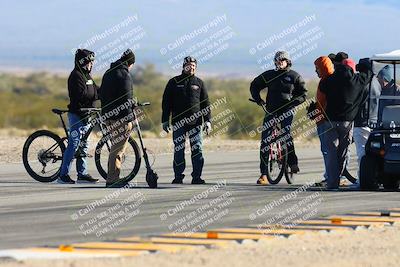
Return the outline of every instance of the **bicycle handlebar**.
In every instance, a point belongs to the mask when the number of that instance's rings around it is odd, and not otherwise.
[[[150,102],[145,102],[141,103],[137,103],[137,106],[146,106],[150,105]]]
[[[79,110],[83,112],[100,112],[101,110],[101,108],[80,108]]]

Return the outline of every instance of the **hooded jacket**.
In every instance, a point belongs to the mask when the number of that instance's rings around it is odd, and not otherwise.
[[[79,53],[76,54],[75,61],[75,66],[68,79],[68,90],[70,101],[68,106],[69,112],[76,114],[82,118],[86,117],[87,113],[80,111],[81,108],[90,108],[94,107],[94,103],[98,98],[98,91],[99,89],[93,80],[90,74],[83,66],[87,64],[86,60],[83,65],[79,63],[82,62],[93,52],[86,50],[79,50]]]
[[[334,121],[348,121],[353,122],[359,109],[360,103],[361,103],[366,92],[366,86],[370,81],[372,77],[372,72],[369,68],[366,72],[361,72],[356,75],[351,67],[344,65],[338,65],[336,68],[334,73],[320,83],[321,92],[325,93],[327,101],[326,113],[329,120]]]
[[[326,97],[325,93],[322,92],[320,86],[321,86],[321,82],[327,78],[332,74],[334,73],[334,67],[333,63],[329,57],[322,56],[315,60],[314,64],[318,70],[321,77],[321,79],[318,86],[316,96],[316,105],[318,110],[319,110],[318,114],[324,114],[326,109],[327,102],[326,101]],[[325,120],[321,120],[320,122],[324,121]]]
[[[281,109],[283,111],[287,110],[304,102],[306,98],[307,89],[305,87],[305,83],[300,74],[290,69],[283,70],[269,70],[256,77],[251,83],[250,88],[250,92],[253,99],[257,102],[261,102],[260,91],[268,87],[268,91],[266,101],[266,107],[269,112],[274,112]]]
[[[354,127],[364,127],[368,126],[368,121],[375,123],[377,123],[378,113],[378,100],[381,93],[381,87],[378,80],[374,74],[369,85],[366,86],[366,90],[367,92],[365,96],[365,100],[361,103],[356,117],[354,123]],[[370,96],[369,99],[369,105],[368,102],[368,92]],[[369,114],[368,112],[369,109]]]
[[[181,122],[185,125],[199,125],[204,121],[210,121],[211,117],[210,104],[207,90],[202,80],[194,75],[190,75],[184,73],[169,80],[164,91],[162,102],[162,123],[169,122],[169,118],[172,114],[172,125]]]
[[[133,82],[128,69],[128,63],[119,60],[110,64],[110,68],[105,73],[102,79],[102,82],[100,90],[101,94],[100,95],[102,110],[102,114],[107,116],[106,117],[111,120],[116,120],[126,118],[128,122],[133,120],[133,109],[134,105],[133,96]]]

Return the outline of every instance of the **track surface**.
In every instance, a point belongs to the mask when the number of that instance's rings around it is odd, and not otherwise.
[[[258,186],[254,183],[258,177],[258,151],[232,152],[210,152],[205,154],[206,160],[203,178],[207,180],[207,185],[190,185],[191,163],[187,162],[186,178],[183,185],[172,185],[172,155],[163,155],[157,156],[154,168],[160,174],[159,189],[148,189],[144,181],[143,167],[137,178],[136,186],[123,192],[117,197],[109,197],[117,189],[105,189],[104,181],[95,185],[63,185],[38,183],[29,177],[21,164],[0,164],[0,249],[66,244],[78,242],[106,240],[122,237],[170,232],[179,225],[178,220],[183,218],[200,207],[228,192],[232,200],[228,205],[229,212],[202,230],[222,227],[237,226],[262,223],[313,194],[319,193],[316,217],[323,215],[348,213],[348,212],[398,207],[400,202],[400,192],[361,192],[345,189],[339,192],[327,192],[314,187],[300,193],[264,214],[260,212],[264,206],[281,199],[309,181],[321,181],[323,168],[320,152],[316,148],[311,149],[299,149],[297,153],[300,159],[301,174],[297,175],[295,185],[287,185],[284,178],[278,186]],[[85,234],[80,228],[95,225],[88,222],[92,218],[96,218],[138,192],[142,193],[141,197],[144,202],[136,206],[138,213],[106,233],[99,235],[97,231]],[[203,192],[210,192],[212,186],[222,182],[226,181],[226,186],[221,186],[205,198],[196,201],[174,214],[174,207]],[[87,214],[73,218],[77,214],[82,213],[90,202],[107,200]],[[89,159],[91,174],[96,175],[93,159]],[[166,220],[159,219],[161,214],[167,214]],[[249,220],[250,214],[256,214],[255,219]]]

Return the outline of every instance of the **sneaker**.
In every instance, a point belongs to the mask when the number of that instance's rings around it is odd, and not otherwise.
[[[294,173],[298,173],[300,170],[297,164],[294,164],[290,166],[290,172],[296,174]]]
[[[64,175],[66,176],[61,176],[57,179],[57,183],[62,184],[75,184],[75,181],[71,179],[69,175]]]
[[[86,174],[84,175],[78,175],[77,182],[78,183],[96,183],[100,180],[96,178],[93,178],[90,174]]]
[[[125,181],[127,180],[120,179],[112,182],[106,182],[106,188],[121,188],[127,186],[125,185],[129,185],[129,182]]]
[[[325,179],[319,182],[317,182],[313,185],[315,186],[320,187],[326,187],[327,185],[327,180]]]
[[[200,178],[193,178],[191,182],[191,184],[205,184],[205,180],[204,180]]]
[[[264,185],[270,184],[269,183],[266,175],[261,175],[257,181],[257,184]]]
[[[353,184],[349,181],[350,180],[345,179],[340,179],[339,186],[348,186]]]
[[[360,185],[359,183],[354,183],[356,184],[350,184],[349,188],[352,190],[361,190]]]
[[[174,181],[173,179],[172,184],[183,184],[183,178],[174,178]]]

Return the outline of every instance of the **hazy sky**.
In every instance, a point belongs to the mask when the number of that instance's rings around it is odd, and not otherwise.
[[[72,65],[73,56],[71,50],[98,34],[102,33],[130,18],[137,16],[137,20],[131,21],[128,26],[122,26],[117,33],[110,34],[90,47],[95,51],[133,30],[130,40],[141,33],[142,38],[133,43],[137,45],[137,63],[142,64],[149,62],[154,63],[159,70],[170,73],[177,72],[167,60],[175,63],[179,61],[172,58],[197,44],[197,52],[206,47],[198,44],[221,30],[225,35],[218,36],[218,40],[225,36],[227,40],[221,41],[221,47],[213,46],[207,53],[218,50],[211,58],[205,58],[200,70],[206,73],[254,75],[263,71],[261,66],[269,61],[265,57],[283,44],[292,49],[302,34],[307,35],[303,41],[311,38],[308,46],[299,47],[303,54],[294,61],[298,69],[312,76],[313,62],[316,57],[332,52],[345,51],[357,60],[374,54],[400,49],[399,27],[400,23],[400,4],[396,1],[352,1],[348,0],[324,1],[313,0],[301,1],[230,1],[226,0],[218,1],[205,0],[201,1],[175,0],[141,1],[80,1],[76,0],[62,1],[19,0],[10,2],[5,0],[0,0],[1,5],[0,10],[0,66],[42,69],[69,69]],[[205,32],[200,33],[177,48],[162,55],[159,49],[166,48],[180,37],[193,32],[217,18],[225,15],[225,20]],[[267,47],[259,50],[260,44],[274,35],[278,35],[295,24],[304,20],[307,16],[315,18],[305,25],[275,41]],[[254,56],[248,51],[253,48],[257,49]],[[109,64],[106,57],[98,63]],[[119,53],[132,44],[121,47]],[[314,30],[310,36],[305,33]]]

